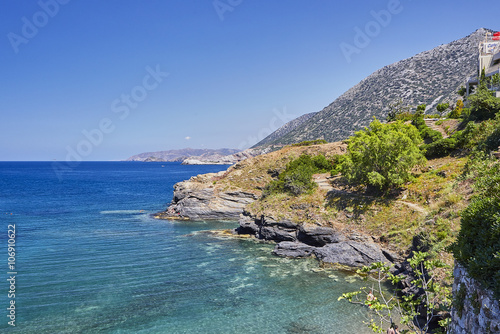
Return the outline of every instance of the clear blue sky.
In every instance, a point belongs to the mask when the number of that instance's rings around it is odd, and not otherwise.
[[[39,1],[0,0],[0,89],[0,160],[64,160],[72,150],[84,160],[119,160],[141,152],[191,147],[195,148],[248,147],[293,116],[320,110],[352,86],[379,68],[442,44],[464,37],[481,27],[500,29],[500,1],[441,1],[379,0],[352,1],[326,0],[149,0],[43,0]],[[350,53],[348,62],[340,44],[355,46],[356,26],[362,31],[371,29],[368,43],[358,43],[357,53]],[[389,9],[394,12],[377,26],[371,13]]]

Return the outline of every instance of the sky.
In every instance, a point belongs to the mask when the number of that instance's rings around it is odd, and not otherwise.
[[[320,111],[348,89],[381,67],[466,36],[481,27],[500,30],[500,1],[420,0],[216,0],[0,0],[0,161],[83,161],[122,160],[139,153],[184,148],[248,148],[288,121],[305,113]]]

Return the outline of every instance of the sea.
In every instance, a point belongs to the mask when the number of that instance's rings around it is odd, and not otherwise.
[[[63,170],[54,169],[54,162],[0,162],[0,277],[0,333],[7,333],[305,333],[371,333],[363,322],[369,320],[366,308],[337,300],[343,292],[355,291],[366,283],[349,273],[321,268],[315,259],[288,259],[272,255],[273,243],[218,237],[206,231],[235,228],[238,222],[200,221],[165,221],[152,218],[152,214],[164,210],[172,198],[174,184],[198,174],[222,171],[229,166],[215,165],[194,166],[163,162],[81,162]]]

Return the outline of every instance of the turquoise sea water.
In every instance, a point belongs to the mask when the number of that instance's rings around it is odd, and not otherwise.
[[[153,220],[149,215],[164,209],[173,196],[173,184],[197,174],[223,170],[228,166],[185,166],[175,163],[85,162],[66,172],[58,179],[49,162],[0,162],[0,249],[0,263],[2,282],[0,286],[0,331],[16,333],[369,333],[361,322],[367,318],[364,308],[336,300],[342,292],[356,290],[363,282],[339,272],[321,270],[315,260],[295,260],[276,257],[271,254],[273,245],[253,241],[217,238],[202,231],[235,227],[237,223],[207,222],[174,222]],[[15,299],[8,297],[9,285],[7,246],[9,224],[16,224]],[[16,311],[15,328],[8,324],[8,309],[10,300],[15,300]]]

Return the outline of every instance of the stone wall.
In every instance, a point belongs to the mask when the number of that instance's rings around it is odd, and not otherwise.
[[[500,333],[500,302],[493,297],[492,291],[483,289],[478,282],[468,276],[467,271],[459,265],[456,265],[454,271],[453,297],[455,302],[451,312],[452,321],[448,330],[448,334],[475,334]]]

